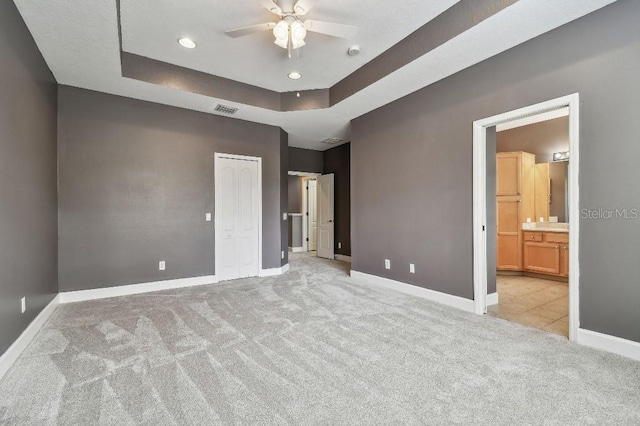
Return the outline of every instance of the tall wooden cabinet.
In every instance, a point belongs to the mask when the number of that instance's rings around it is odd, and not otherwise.
[[[497,154],[496,170],[497,256],[497,269],[507,271],[523,271],[523,255],[522,224],[529,218],[535,222],[535,155],[523,152],[505,152]]]
[[[534,172],[535,180],[534,186],[535,194],[535,217],[532,221],[540,221],[541,217],[544,222],[548,222],[550,213],[550,180],[549,163],[539,163],[535,165],[535,174]]]

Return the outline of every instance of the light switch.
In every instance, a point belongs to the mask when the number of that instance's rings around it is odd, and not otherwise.
[[[338,242],[338,247],[339,249],[342,248],[341,242]]]
[[[390,262],[390,260],[389,259],[385,259],[385,269],[391,269]]]
[[[415,264],[411,263],[410,263],[409,267],[410,266],[409,270],[410,268],[410,273],[415,273]]]
[[[283,221],[286,221],[287,219],[287,213],[283,213]]]
[[[209,222],[212,220],[212,214],[210,213],[206,213],[205,215],[205,219],[208,223]]]

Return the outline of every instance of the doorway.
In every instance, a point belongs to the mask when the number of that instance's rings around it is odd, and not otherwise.
[[[215,272],[220,281],[259,276],[262,265],[262,209],[261,158],[217,153],[214,160],[215,176]]]
[[[577,338],[579,310],[578,302],[579,276],[578,252],[579,230],[578,226],[579,214],[578,172],[579,166],[579,97],[578,93],[473,122],[474,203],[474,301],[476,314],[487,314],[487,305],[498,302],[497,294],[487,295],[488,281],[495,278],[496,266],[516,271],[523,268],[523,258],[531,264],[528,269],[559,277],[565,270],[568,277],[568,338],[574,342]],[[526,229],[542,222],[549,228],[549,212],[536,218],[534,190],[531,191],[530,198],[526,199],[522,189],[524,179],[529,179],[532,185],[536,178],[536,163],[530,156],[516,152],[507,153],[501,158],[496,158],[496,170],[504,176],[512,174],[516,177],[504,182],[495,182],[496,210],[488,209],[487,174],[487,145],[495,135],[495,126],[563,108],[568,108],[569,136],[569,148],[572,166],[568,169],[567,186],[569,194],[567,198],[568,217],[572,232],[564,235],[554,232],[545,233],[536,229]],[[495,213],[509,220],[500,224],[496,223]],[[544,181],[545,166],[541,166],[540,175],[540,182]],[[529,244],[524,244],[524,237],[532,239]],[[499,264],[500,250],[505,252]],[[542,283],[525,283],[531,287]],[[497,254],[489,255],[490,250]],[[528,174],[523,176],[525,169]]]
[[[308,251],[317,251],[318,222],[317,207],[317,181],[315,178],[306,180],[307,200],[307,211],[306,211],[308,235]]]
[[[302,233],[303,239],[303,247],[304,251],[314,252],[319,257],[330,259],[335,259],[335,252],[334,191],[334,174],[330,174],[311,176],[302,178],[302,190],[303,194],[302,201],[303,229]]]

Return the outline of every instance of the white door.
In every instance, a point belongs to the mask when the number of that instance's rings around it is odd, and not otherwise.
[[[260,213],[258,176],[259,166],[257,161],[219,157],[216,162],[216,182],[215,186],[216,220],[216,274],[220,280],[227,280],[255,276],[259,275],[259,223]]]
[[[308,218],[309,240],[309,251],[317,251],[318,222],[317,203],[317,180],[307,180],[308,196],[308,208],[307,212]]]
[[[324,258],[334,259],[334,174],[326,174],[318,177],[317,184],[317,199],[318,221],[318,240],[317,245],[318,250],[317,255]]]

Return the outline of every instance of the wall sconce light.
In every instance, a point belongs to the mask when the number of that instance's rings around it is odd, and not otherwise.
[[[553,161],[568,161],[569,159],[569,151],[564,151],[566,152],[557,152],[553,154]]]

